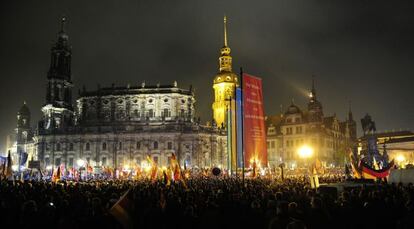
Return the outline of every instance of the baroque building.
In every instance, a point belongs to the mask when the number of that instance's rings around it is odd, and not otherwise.
[[[229,109],[230,103],[233,95],[234,98],[235,90],[238,85],[237,76],[232,70],[232,58],[230,54],[232,49],[228,46],[227,31],[227,19],[228,18],[224,17],[224,44],[220,52],[221,54],[219,58],[219,71],[216,75],[213,81],[214,101],[212,105],[213,113],[213,119],[216,125],[220,127],[226,127],[227,123],[227,110]]]
[[[97,90],[81,90],[75,104],[72,103],[72,89],[74,84],[71,79],[71,62],[72,54],[68,35],[65,30],[65,20],[63,17],[61,30],[58,34],[56,43],[51,50],[51,62],[47,77],[47,83],[45,103],[41,110],[43,114],[33,135],[25,134],[29,137],[25,144],[31,144],[33,151],[31,157],[41,162],[42,167],[63,165],[68,168],[77,167],[77,160],[81,159],[92,166],[106,166],[116,168],[127,166],[139,165],[149,156],[160,166],[168,166],[173,152],[182,166],[197,167],[206,167],[217,166],[226,168],[227,162],[227,138],[225,130],[214,125],[210,126],[202,125],[195,115],[195,96],[192,86],[188,89],[180,88],[176,82],[166,85],[147,85],[143,83],[136,85],[102,87],[98,86]],[[25,104],[19,112],[17,137],[21,133],[31,133],[30,122],[30,114]],[[223,66],[228,64],[228,57]],[[224,53],[229,54],[229,49]]]
[[[321,102],[317,98],[314,82],[312,80],[312,87],[309,94],[309,101],[307,105],[307,109],[303,110],[292,101],[292,102],[285,112],[280,114],[266,117],[268,158],[270,166],[277,166],[281,163],[285,163],[291,168],[299,165],[303,165],[304,161],[299,158],[298,153],[299,148],[306,145],[312,148],[314,152],[313,158],[321,161],[325,166],[334,165],[343,165],[348,155],[348,149],[354,145],[357,139],[356,132],[356,123],[353,119],[352,111],[349,110],[347,121],[340,121],[335,114],[332,116],[324,116],[323,109]]]

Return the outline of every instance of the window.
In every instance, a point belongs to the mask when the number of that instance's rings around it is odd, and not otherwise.
[[[186,110],[182,109],[180,111],[180,117],[184,117],[185,115],[185,111]]]
[[[293,120],[289,118],[287,119],[286,120],[287,123],[291,123],[292,121]]]
[[[168,142],[167,147],[169,150],[172,150],[173,145],[172,142]]]
[[[297,118],[299,117],[295,118],[295,121],[296,123],[301,122],[301,118]]]
[[[102,145],[102,150],[106,150],[107,149],[107,145],[106,142],[103,142]]]
[[[89,151],[90,149],[90,143],[88,143],[90,142],[86,143],[85,150]]]
[[[170,113],[169,109],[164,109],[163,114],[164,117],[170,117]]]
[[[46,166],[48,166],[50,163],[50,159],[51,158],[47,157],[46,156],[45,161]]]
[[[56,158],[55,161],[55,166],[60,166],[61,162],[61,158]]]
[[[73,143],[69,143],[69,151],[73,151]]]
[[[118,145],[118,150],[122,150],[122,142],[119,142]]]
[[[155,149],[158,149],[158,142],[156,140],[153,144],[153,148]]]
[[[301,126],[297,126],[296,128],[296,132],[297,134],[301,134],[302,132],[302,127]]]
[[[73,160],[73,158],[69,158],[69,167],[73,167],[74,158]]]
[[[138,142],[136,144],[136,149],[140,149],[141,148],[141,144],[142,143]]]
[[[158,163],[158,156],[154,156],[153,159],[153,160],[157,165]]]
[[[102,166],[106,166],[107,162],[107,158],[106,157],[102,157]]]
[[[153,109],[149,109],[148,115],[150,118],[154,117],[154,113]]]
[[[288,135],[292,134],[292,127],[288,127],[290,128],[286,128],[286,134]]]

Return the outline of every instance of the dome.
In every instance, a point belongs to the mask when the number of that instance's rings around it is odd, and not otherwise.
[[[293,114],[302,113],[299,107],[294,104],[291,104],[288,108],[286,112],[284,113],[287,114]]]
[[[19,108],[18,114],[21,115],[30,115],[30,111],[27,105],[26,106],[26,102],[24,102],[24,103],[20,109]]]

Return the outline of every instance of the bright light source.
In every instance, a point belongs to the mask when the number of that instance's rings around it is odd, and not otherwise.
[[[51,165],[47,165],[49,166],[46,166],[47,171],[48,170],[52,170],[52,166]]]
[[[83,167],[85,165],[85,161],[81,159],[79,159],[77,160],[77,164],[79,167]]]
[[[12,169],[13,171],[17,171],[18,170],[18,166],[16,165],[12,165]]]
[[[125,164],[123,168],[123,170],[129,170],[130,168],[129,164]]]
[[[397,155],[396,160],[398,163],[403,163],[406,159],[404,155],[400,154],[401,155]]]
[[[308,158],[312,156],[313,154],[313,149],[310,147],[306,145],[305,145],[298,149],[298,151],[299,157],[304,158]]]
[[[145,160],[141,162],[141,167],[145,172],[149,172],[151,169],[151,165]]]

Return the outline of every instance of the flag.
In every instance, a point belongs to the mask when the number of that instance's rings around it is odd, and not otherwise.
[[[8,152],[7,161],[7,166],[5,175],[6,179],[10,177],[10,175],[11,177],[13,173],[12,168],[12,161],[10,151]]]
[[[150,178],[153,182],[154,181],[157,179],[158,171],[157,164],[151,159],[149,155],[147,155],[147,160],[150,166]]]
[[[169,176],[167,174],[166,170],[163,170],[163,173],[164,183],[166,186],[170,186],[171,184],[171,182]]]
[[[52,178],[52,182],[57,182],[59,181],[61,177],[61,172],[60,167],[59,165],[56,171],[56,173],[54,173]]]
[[[133,228],[133,222],[131,216],[131,215],[133,208],[132,194],[129,189],[111,208],[109,212],[114,218],[118,220],[121,225],[126,229]]]

